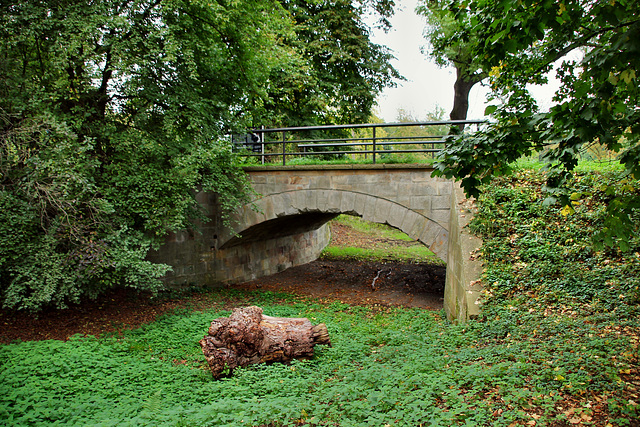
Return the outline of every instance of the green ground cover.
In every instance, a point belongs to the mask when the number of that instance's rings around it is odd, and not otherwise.
[[[346,155],[340,158],[328,159],[313,155],[301,156],[292,153],[287,155],[286,165],[332,165],[355,164],[374,164],[371,155]],[[376,156],[376,164],[410,164],[414,163],[423,164],[431,164],[435,162],[434,156],[430,153],[381,153]],[[246,166],[261,165],[261,156],[246,156],[241,158],[241,164]],[[267,157],[269,164],[282,164],[281,156]]]
[[[337,223],[348,227],[377,240],[371,247],[363,247],[357,243],[352,246],[337,245],[332,242],[323,252],[322,257],[326,259],[353,260],[366,260],[382,262],[390,262],[413,263],[417,262],[442,263],[438,257],[424,245],[412,239],[405,233],[388,225],[370,222],[355,216],[347,215],[341,215],[332,221],[332,224]],[[398,241],[408,244],[394,244]]]
[[[521,172],[494,182],[481,199],[473,229],[484,237],[483,253],[485,263],[483,315],[463,325],[446,322],[442,312],[374,306],[361,307],[266,292],[209,291],[211,310],[179,310],[143,327],[103,337],[77,337],[68,341],[23,342],[0,346],[0,421],[10,425],[333,426],[563,426],[567,425],[635,426],[639,417],[638,361],[640,282],[640,244],[635,236],[628,252],[594,250],[590,244],[591,233],[603,224],[601,202],[608,196],[595,185],[614,181],[610,174],[579,175],[574,183],[576,190],[589,188],[591,193],[575,201],[575,213],[565,216],[559,207],[543,207],[540,172]],[[231,299],[238,305],[261,305],[269,316],[307,317],[314,323],[326,322],[334,347],[319,347],[314,360],[240,368],[231,377],[214,381],[208,373],[198,343],[213,318],[230,313],[222,310],[222,302]],[[626,181],[626,190],[640,195],[639,183]]]

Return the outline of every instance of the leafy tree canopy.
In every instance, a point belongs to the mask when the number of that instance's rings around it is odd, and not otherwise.
[[[280,2],[275,0],[230,1],[178,0],[121,0],[85,2],[66,0],[44,0],[23,2],[2,2],[0,29],[0,290],[3,307],[35,310],[52,303],[60,307],[85,295],[93,296],[116,284],[155,291],[168,267],[146,261],[147,250],[160,244],[166,231],[186,228],[194,219],[203,218],[193,195],[200,189],[218,192],[227,212],[245,200],[250,188],[228,148],[225,134],[257,123],[256,118],[295,110],[287,94],[296,94],[302,102],[316,103],[318,109],[303,109],[301,115],[337,116],[352,120],[351,107],[359,112],[371,107],[368,98],[394,75],[383,48],[370,44],[357,13],[359,7],[371,7],[388,16],[392,0],[369,1],[356,7],[345,1]]]
[[[598,144],[616,153],[630,178],[640,178],[640,119],[638,73],[640,58],[640,5],[637,1],[619,0],[543,0],[476,0],[470,1],[448,0],[445,5],[462,30],[452,37],[449,46],[474,40],[471,53],[491,79],[493,105],[486,110],[495,120],[485,131],[476,135],[463,137],[445,151],[438,166],[440,175],[459,178],[468,195],[477,195],[481,184],[489,181],[491,176],[507,173],[509,164],[522,156],[539,152],[548,166],[547,202],[559,201],[570,214],[572,199],[580,198],[580,194],[571,194],[563,187],[584,149]],[[611,192],[611,199],[608,206],[610,220],[596,237],[596,243],[610,245],[619,244],[622,249],[628,249],[628,236],[637,231],[629,217],[640,203],[633,192]],[[548,74],[555,65],[561,85],[554,97],[555,105],[547,112],[541,112],[528,90],[531,84],[546,84]]]
[[[358,123],[368,120],[378,94],[386,87],[394,85],[394,80],[402,78],[389,62],[394,58],[387,47],[370,42],[370,29],[362,18],[367,13],[373,13],[379,17],[378,25],[385,29],[389,28],[388,18],[393,14],[394,0],[281,0],[282,5],[294,19],[296,36],[287,45],[300,54],[300,61],[290,64],[288,68],[274,69],[269,77],[267,91],[269,95],[262,107],[262,114],[256,115],[254,125],[283,126],[295,126]]]

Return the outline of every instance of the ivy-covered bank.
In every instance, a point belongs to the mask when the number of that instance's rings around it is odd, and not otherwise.
[[[76,337],[68,341],[21,342],[0,347],[0,421],[14,425],[58,425],[321,426],[637,426],[640,378],[638,373],[640,250],[637,235],[632,238],[630,252],[595,250],[591,244],[592,232],[604,226],[602,201],[609,196],[599,190],[618,178],[605,174],[580,174],[574,182],[574,211],[542,205],[541,173],[524,171],[492,182],[484,191],[473,227],[485,240],[481,251],[485,261],[483,312],[479,319],[460,325],[447,323],[442,314],[425,310],[375,306],[357,306],[267,292],[209,291],[210,310],[180,310],[141,328],[101,337]],[[273,316],[302,317],[327,324],[334,347],[318,349],[313,360],[249,367],[221,380],[212,380],[198,344],[212,319],[230,313],[223,310],[223,300],[236,306],[256,304]],[[620,190],[638,194],[640,185],[628,180]]]

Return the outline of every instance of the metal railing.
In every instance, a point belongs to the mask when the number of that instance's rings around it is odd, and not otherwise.
[[[234,141],[235,150],[248,157],[259,157],[262,164],[271,163],[281,158],[282,165],[286,165],[288,158],[296,157],[315,156],[325,159],[349,156],[359,156],[375,164],[378,158],[395,154],[420,153],[432,157],[444,147],[453,127],[463,128],[467,125],[479,126],[487,122],[483,120],[457,120],[450,121],[362,124],[314,126],[263,129],[253,129],[240,141]]]

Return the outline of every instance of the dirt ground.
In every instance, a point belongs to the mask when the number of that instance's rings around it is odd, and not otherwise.
[[[239,289],[277,291],[281,291],[304,295],[338,300],[344,303],[359,305],[366,304],[396,305],[410,307],[418,307],[435,310],[441,309],[445,277],[445,267],[440,265],[384,263],[328,260],[318,260],[311,263],[288,269],[278,274],[233,286]]]
[[[429,263],[404,264],[389,262],[370,262],[327,260],[318,260],[308,264],[288,269],[278,274],[232,286],[238,289],[291,292],[296,294],[338,300],[344,303],[362,305],[376,304],[383,305],[396,305],[437,310],[441,309],[445,278],[445,266]],[[98,335],[126,328],[133,328],[152,321],[162,314],[173,309],[187,306],[193,309],[205,309],[213,303],[202,294],[196,294],[186,299],[154,299],[131,290],[117,289],[94,301],[88,301],[63,310],[52,310],[41,313],[37,316],[0,310],[0,343],[6,344],[16,340],[27,341],[49,339],[64,340],[75,334]],[[416,244],[411,242],[383,239],[360,233],[350,228],[338,225],[332,227],[332,245],[371,248],[381,245],[390,246]],[[217,302],[216,305],[233,306],[234,301]]]

